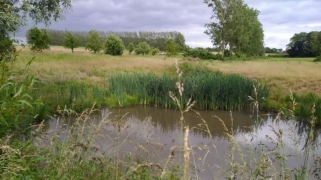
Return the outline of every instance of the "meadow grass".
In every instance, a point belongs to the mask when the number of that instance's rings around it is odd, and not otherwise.
[[[150,72],[158,74],[169,73],[173,74],[174,70],[173,65],[178,58],[180,64],[186,61],[178,57],[167,57],[160,55],[153,56],[149,55],[145,56],[129,55],[127,51],[123,56],[112,56],[101,54],[94,54],[79,48],[84,52],[78,52],[72,53],[61,47],[54,46],[50,51],[45,51],[42,53],[32,53],[27,47],[21,51],[17,64],[18,67],[23,67],[32,57],[37,56],[31,66],[30,70],[39,80],[46,81],[63,81],[74,80],[92,83],[101,83],[108,74],[108,72],[115,71],[146,72]],[[310,92],[320,96],[320,92],[321,72],[319,71],[321,64],[313,62],[313,58],[270,58],[266,59],[256,59],[248,61],[209,61],[187,62],[197,66],[204,66],[214,70],[218,70],[224,73],[233,73],[240,74],[268,85],[271,89],[271,98],[277,102],[279,96],[285,96],[289,93],[289,89],[298,94],[302,94]]]

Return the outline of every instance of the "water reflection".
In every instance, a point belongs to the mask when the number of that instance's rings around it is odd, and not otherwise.
[[[184,114],[184,118],[186,123],[190,126],[193,131],[195,135],[201,135],[205,138],[211,137],[224,137],[225,132],[222,124],[218,117],[223,121],[227,129],[230,131],[231,127],[233,130],[234,134],[243,133],[247,133],[252,131],[255,121],[248,112],[242,111],[236,111],[231,114],[226,111],[197,111],[197,113],[191,111]],[[175,130],[180,127],[179,118],[180,120],[180,112],[177,110],[166,109],[162,109],[150,107],[138,106],[130,107],[118,109],[111,109],[111,117],[118,115],[125,115],[127,112],[131,119],[142,121],[147,117],[151,117],[151,125],[155,127],[159,127],[163,133],[167,133]],[[210,134],[203,129],[195,128],[205,123],[203,122],[205,121],[210,131]],[[267,118],[259,121],[256,125],[257,128],[263,125]],[[232,128],[232,119],[233,121],[233,128]]]
[[[249,149],[249,146],[254,149],[261,148],[270,153],[277,145],[277,133],[282,131],[282,140],[287,147],[283,150],[292,155],[299,152],[299,157],[288,157],[286,166],[290,168],[296,168],[297,165],[301,165],[305,158],[303,150],[306,143],[305,138],[310,128],[309,123],[299,121],[295,123],[291,120],[274,120],[273,115],[263,115],[257,120],[251,117],[251,112],[237,111],[231,113],[226,111],[198,111],[198,113],[190,112],[184,114],[185,121],[192,130],[189,136],[189,143],[194,150],[193,158],[200,161],[193,162],[194,168],[199,170],[198,178],[203,179],[224,179],[222,174],[212,177],[211,172],[218,171],[217,165],[223,168],[227,166],[229,149],[230,144],[227,139],[222,123],[217,117],[221,119],[228,130],[232,129],[235,138],[244,151]],[[105,109],[91,116],[92,120],[85,123],[99,123],[102,118],[117,120],[115,124],[110,124],[102,128],[101,133],[109,137],[97,137],[96,142],[100,149],[109,156],[116,152],[113,149],[116,143],[117,149],[117,153],[126,154],[133,154],[138,158],[143,158],[149,162],[164,163],[169,156],[172,148],[180,144],[181,135],[179,119],[180,119],[180,112],[176,110],[139,106],[117,109]],[[57,127],[66,129],[73,123],[73,119],[57,122],[54,118],[46,123],[47,132]],[[318,142],[320,131],[315,131],[313,141]],[[204,128],[198,128],[205,122],[210,132]],[[298,139],[295,145],[294,138]],[[175,152],[179,155],[182,152]],[[314,164],[311,160],[310,165]],[[320,149],[317,149],[318,154]],[[247,152],[242,153],[247,154]]]

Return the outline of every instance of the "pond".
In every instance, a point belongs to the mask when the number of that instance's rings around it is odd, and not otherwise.
[[[266,176],[276,177],[283,172],[290,174],[292,180],[296,169],[300,169],[304,165],[314,171],[314,163],[321,151],[317,147],[319,138],[318,131],[314,131],[310,141],[306,144],[306,138],[309,132],[309,123],[291,120],[282,120],[271,114],[260,114],[259,118],[250,111],[189,111],[184,114],[184,126],[188,125],[190,130],[188,140],[190,150],[190,176],[196,179],[224,179],[231,176],[231,172],[238,172],[238,180],[255,174],[258,164],[267,168]],[[132,107],[105,109],[90,115],[90,120],[83,122],[86,126],[97,125],[104,119],[108,120],[99,126],[98,134],[94,141],[95,147],[107,157],[123,159],[129,158],[138,162],[146,162],[159,165],[164,170],[172,165],[184,166],[183,147],[184,141],[182,127],[180,123],[180,112],[176,110],[158,108],[146,106],[134,106]],[[68,129],[76,120],[72,118],[60,119],[53,118],[45,122],[45,131],[50,132],[57,129]],[[315,143],[316,149],[311,149],[315,146],[306,146],[311,142]],[[317,178],[310,171],[310,179]],[[93,130],[85,130],[89,134]],[[64,134],[60,134],[60,138],[64,138]]]

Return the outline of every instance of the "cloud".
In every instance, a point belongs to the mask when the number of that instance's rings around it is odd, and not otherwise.
[[[205,29],[204,24],[211,22],[212,10],[201,0],[175,0],[177,1],[166,0],[76,0],[73,6],[73,10],[65,15],[65,19],[51,24],[49,28],[53,29],[81,31],[87,31],[93,29],[101,31],[178,31],[184,34],[187,44],[193,47],[199,46],[206,47],[211,46],[211,42],[208,36],[204,33]],[[295,33],[312,31],[321,29],[321,22],[320,24],[321,15],[318,8],[321,7],[321,0],[244,0],[248,5],[257,9],[261,12],[259,16],[261,22],[265,33],[265,45],[278,48],[285,48],[291,36]]]

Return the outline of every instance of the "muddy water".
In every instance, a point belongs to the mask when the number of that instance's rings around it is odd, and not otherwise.
[[[204,111],[192,112],[184,113],[184,124],[189,126],[191,130],[189,134],[189,144],[191,148],[191,163],[190,169],[191,175],[200,179],[223,179],[229,175],[220,169],[229,169],[228,164],[232,161],[230,156],[231,144],[231,140],[228,142],[227,133],[232,134],[238,146],[232,146],[236,155],[233,157],[237,163],[241,164],[245,162],[252,166],[253,171],[256,162],[254,160],[259,158],[261,153],[254,153],[254,148],[259,152],[263,150],[270,153],[270,160],[273,161],[276,156],[273,152],[279,151],[273,147],[280,146],[280,142],[276,133],[282,132],[281,140],[285,145],[284,150],[277,152],[296,155],[288,157],[285,163],[287,168],[295,168],[303,164],[306,152],[302,150],[305,144],[305,138],[307,133],[308,125],[290,120],[276,120],[274,116],[265,114],[261,114],[259,118],[253,117],[251,112],[237,111],[233,112],[223,111]],[[124,159],[130,157],[135,160],[158,164],[163,167],[168,163],[167,168],[172,164],[179,164],[183,165],[183,154],[179,147],[183,142],[180,120],[180,112],[175,110],[163,109],[151,107],[135,106],[118,109],[105,109],[91,116],[91,120],[86,123],[94,124],[101,122],[101,119],[107,119],[109,123],[103,125],[100,131],[100,136],[96,138],[95,144],[107,157],[120,158]],[[73,120],[64,120],[57,122],[57,119],[50,119],[45,126],[47,132],[56,128],[64,128],[66,124],[72,124]],[[274,170],[272,167],[271,174],[281,166],[277,163],[274,163]],[[317,158],[310,154],[309,164],[313,165],[313,160]],[[247,156],[245,159],[238,155],[243,154]],[[316,134],[315,142],[318,143],[318,135]],[[245,170],[249,173],[250,169]],[[321,152],[318,148],[316,151]],[[239,151],[237,147],[241,147]]]

